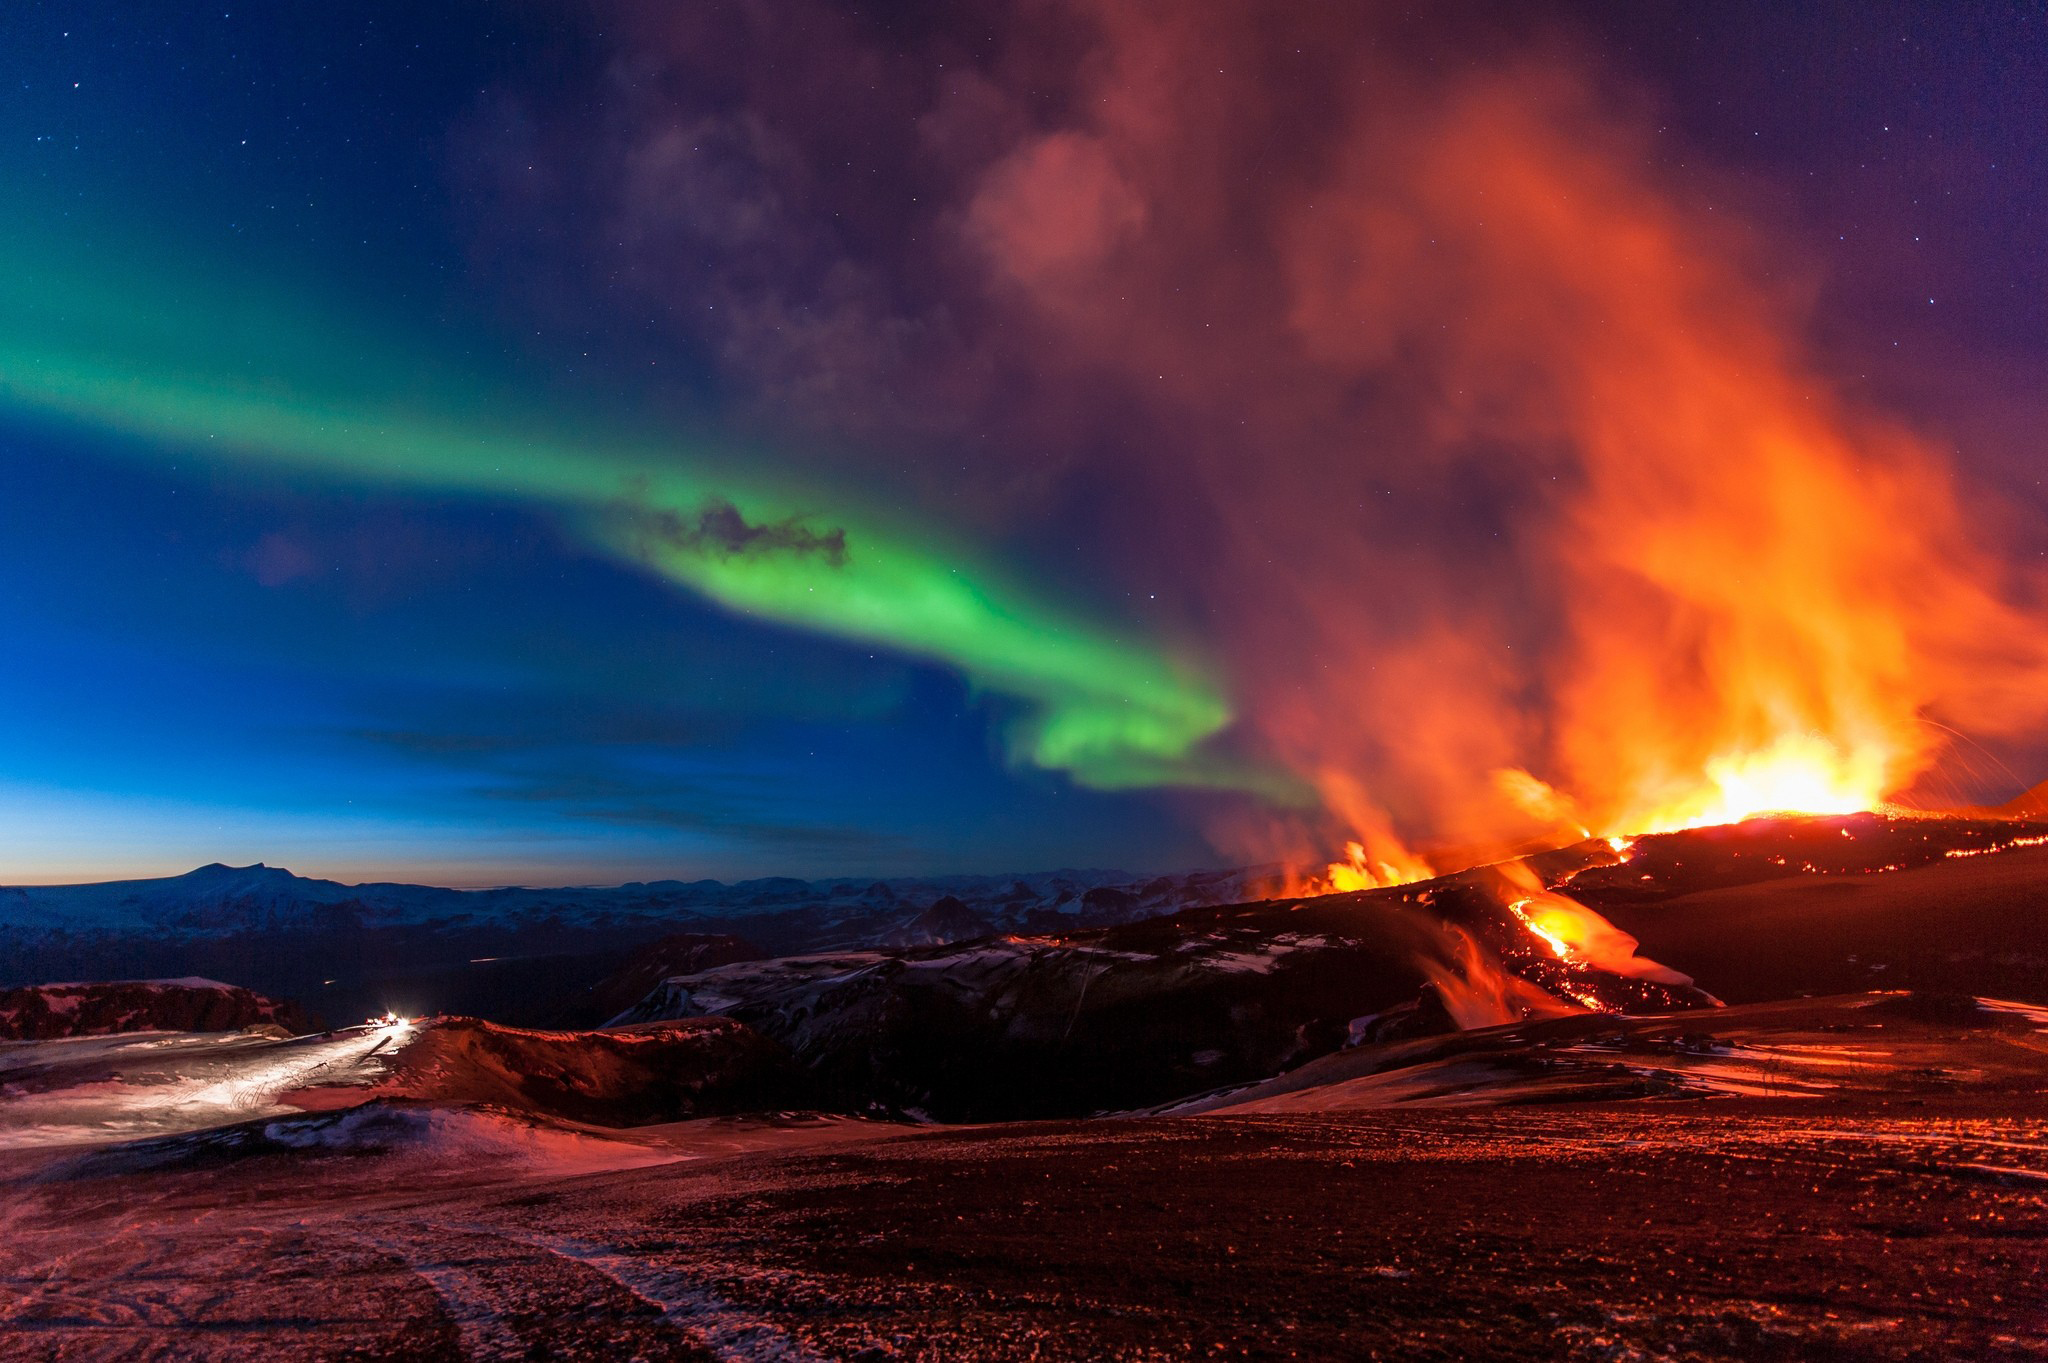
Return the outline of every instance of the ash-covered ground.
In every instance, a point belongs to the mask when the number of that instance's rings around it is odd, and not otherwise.
[[[0,1042],[0,1358],[415,1359],[2048,1358],[2048,845],[2034,823],[1859,818],[1762,822],[1536,859],[1544,886],[1595,907],[1641,948],[1560,953],[1526,930],[1490,872],[1364,894],[1197,910],[1091,931],[734,962],[672,944],[638,968],[646,993],[619,1027],[546,1032],[451,1017],[284,1038],[271,1023],[232,1033],[144,1031]],[[191,1011],[172,981],[150,991],[171,1018]]]
[[[1715,1358],[2020,1359],[2048,1353],[2048,1112],[2041,1104],[1933,1099],[1909,1103],[1760,1102],[1275,1114],[1048,1124],[913,1134],[825,1120],[643,1132],[633,1143],[523,1130],[506,1118],[390,1115],[387,1153],[326,1149],[305,1133],[303,1147],[121,1172],[106,1164],[15,1192],[1,1257],[9,1297],[0,1346],[8,1358],[635,1359]]]

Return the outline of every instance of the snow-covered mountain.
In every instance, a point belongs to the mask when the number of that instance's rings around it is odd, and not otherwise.
[[[1003,876],[969,875],[878,880],[765,878],[729,884],[711,880],[638,882],[612,887],[455,889],[393,883],[349,884],[297,876],[280,867],[214,865],[173,877],[76,885],[0,887],[0,987],[56,979],[199,974],[242,981],[342,1021],[367,1012],[445,1009],[531,1022],[575,1021],[551,1008],[620,968],[635,949],[675,933],[741,936],[767,954],[863,948],[893,941],[929,945],[992,932],[1054,933],[1126,923],[1174,911],[1256,898],[1265,877],[1258,871],[1205,871],[1149,878],[1114,870],[1063,870]]]
[[[18,936],[111,934],[185,938],[349,922],[365,928],[432,928],[446,931],[543,923],[597,928],[630,923],[792,917],[785,928],[801,937],[844,931],[849,941],[880,937],[925,918],[934,905],[944,903],[957,921],[981,921],[998,930],[1121,923],[1185,907],[1243,899],[1258,872],[1210,871],[1146,878],[1115,870],[1064,870],[1016,875],[808,881],[777,876],[728,884],[713,880],[637,882],[611,887],[455,889],[395,883],[348,884],[304,877],[261,863],[243,868],[214,864],[174,877],[74,885],[0,887],[0,931]]]

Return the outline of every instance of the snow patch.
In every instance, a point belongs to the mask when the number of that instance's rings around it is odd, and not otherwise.
[[[605,1138],[466,1109],[408,1109],[374,1103],[340,1113],[270,1122],[263,1127],[264,1138],[287,1149],[344,1152],[395,1152],[446,1163],[511,1162],[555,1175],[633,1169],[674,1162],[686,1156],[636,1143]]]

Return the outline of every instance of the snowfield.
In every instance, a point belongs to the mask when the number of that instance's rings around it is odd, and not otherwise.
[[[284,1040],[230,1033],[146,1033],[0,1044],[0,1146],[104,1144],[205,1129],[256,1118],[300,1111],[279,1101],[281,1094],[315,1085],[366,1086],[383,1077],[393,1053],[414,1035],[409,1023],[347,1029],[333,1034]]]
[[[375,1359],[976,1360],[1057,1363],[1226,1357],[1258,1360],[1429,1357],[1509,1360],[2034,1359],[2048,1349],[2048,1110],[1936,1100],[1921,1109],[1782,1101],[1227,1115],[933,1131],[702,1122],[645,1134],[638,1152],[606,1150],[587,1135],[529,1140],[501,1118],[408,1118],[413,1135],[397,1140],[366,1118],[316,1137],[144,1168],[0,1160],[8,1236],[0,1240],[0,1359]]]

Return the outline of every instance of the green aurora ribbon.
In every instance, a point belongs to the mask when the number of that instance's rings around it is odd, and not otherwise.
[[[1219,682],[1195,661],[1042,602],[932,532],[916,533],[837,496],[829,518],[815,510],[819,498],[743,472],[729,477],[708,451],[679,452],[672,442],[593,439],[490,411],[459,415],[461,386],[434,380],[437,358],[266,287],[247,270],[165,269],[160,252],[85,250],[42,233],[0,232],[0,405],[125,438],[120,448],[141,458],[192,455],[322,477],[548,507],[593,545],[681,584],[735,612],[950,665],[978,688],[1023,702],[1008,730],[1012,757],[1104,789],[1173,785],[1247,789],[1286,799],[1287,779],[1207,749],[1232,716]]]

